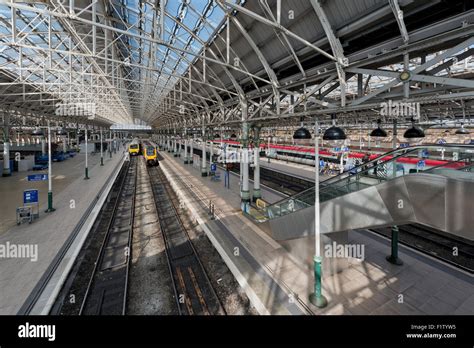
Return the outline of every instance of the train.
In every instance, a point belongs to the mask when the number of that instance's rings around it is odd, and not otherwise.
[[[285,145],[270,144],[270,150],[265,155],[263,151],[267,150],[268,144],[260,144],[260,149],[261,153],[268,157],[290,162],[292,162],[314,166],[314,147],[305,146]],[[382,155],[382,152],[363,153],[352,150],[345,154],[343,160],[343,166],[349,162],[354,165],[358,165],[367,160],[372,160]],[[435,167],[444,166],[451,168],[464,166],[464,163],[450,163],[440,157],[437,159],[435,154],[432,158],[423,158],[423,165],[425,170]],[[401,164],[406,172],[413,171],[417,171],[420,160],[420,158],[409,156],[397,159],[397,163]],[[340,155],[327,149],[322,148],[319,152],[320,156],[325,162],[339,164],[340,162]],[[214,144],[226,143],[228,149],[238,150],[242,146],[238,141],[226,140],[213,140]],[[439,151],[434,149],[433,152]],[[388,155],[387,159],[391,158]]]
[[[144,144],[144,148],[143,155],[145,159],[148,166],[158,166],[159,164],[157,156],[157,151],[156,147],[149,143],[145,143],[147,144]]]
[[[138,139],[136,138],[132,140],[133,141],[129,144],[128,151],[130,156],[137,156],[141,154],[141,145]]]

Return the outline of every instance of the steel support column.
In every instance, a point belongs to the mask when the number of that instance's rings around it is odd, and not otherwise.
[[[262,197],[261,195],[260,182],[260,135],[261,125],[255,125],[254,128],[254,182],[253,193],[252,198],[254,202],[258,199]]]
[[[202,133],[202,147],[201,166],[201,176],[203,177],[208,176],[206,160],[206,134],[205,129],[204,118],[203,116]]]
[[[248,142],[248,138],[249,126],[247,121],[248,115],[248,105],[245,100],[241,102],[242,116],[242,140],[241,138],[242,145],[242,149],[241,156],[240,160],[242,173],[241,194],[241,205],[242,211],[247,212],[249,211],[250,205],[249,177],[249,165]]]
[[[10,176],[11,174],[10,161],[10,153],[9,148],[10,146],[9,131],[10,115],[6,113],[4,115],[4,133],[3,154],[3,169],[2,176]]]

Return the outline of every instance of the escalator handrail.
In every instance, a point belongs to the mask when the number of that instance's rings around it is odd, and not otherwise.
[[[421,149],[430,149],[449,148],[453,149],[460,148],[474,148],[472,145],[458,144],[428,144],[424,145],[418,145],[394,149],[358,166],[351,169],[351,171],[359,171],[355,174],[351,174],[348,172],[344,172],[320,182],[320,186],[327,187],[342,181],[349,177],[358,175],[365,171],[373,169],[377,166],[390,162],[395,161],[399,158],[407,155]],[[289,197],[286,197],[268,206],[267,209],[293,199],[297,199],[301,196],[311,191],[315,191],[313,186]],[[371,167],[366,166],[373,164],[397,152],[402,152],[400,155],[389,158],[382,163],[379,163]],[[361,169],[363,167],[367,167],[367,168]]]

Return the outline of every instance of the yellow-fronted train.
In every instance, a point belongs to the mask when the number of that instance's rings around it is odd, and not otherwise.
[[[159,164],[157,157],[157,151],[155,146],[148,144],[147,144],[143,147],[145,147],[144,152],[144,157],[148,166],[158,166]]]

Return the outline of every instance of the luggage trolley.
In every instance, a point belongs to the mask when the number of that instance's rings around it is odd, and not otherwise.
[[[23,201],[24,205],[21,207],[17,207],[16,212],[16,220],[18,225],[25,222],[32,223],[34,219],[39,217],[39,195],[37,190],[30,189],[23,192]]]

